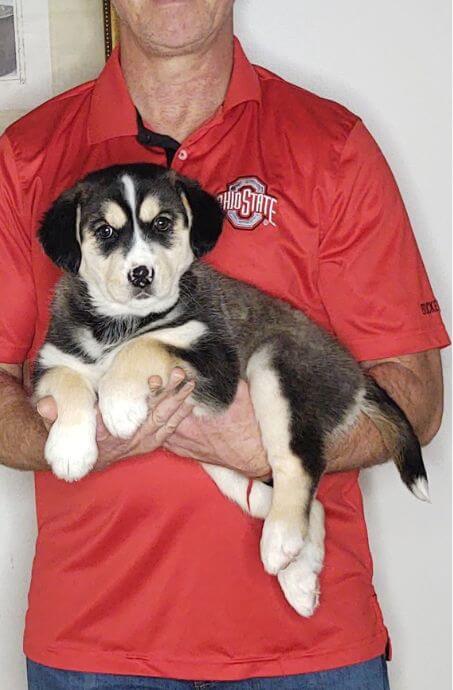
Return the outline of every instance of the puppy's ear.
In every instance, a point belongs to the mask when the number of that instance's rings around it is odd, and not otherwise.
[[[61,268],[73,273],[77,273],[81,262],[81,251],[78,239],[78,216],[79,192],[76,187],[60,195],[44,215],[38,234],[39,239],[45,252],[54,263]]]
[[[199,258],[210,251],[215,245],[221,233],[224,219],[224,213],[222,207],[217,199],[212,195],[202,189],[195,181],[184,178],[179,178],[176,183],[176,187],[189,206],[188,213],[191,224],[190,235],[190,241],[192,250],[196,258]]]

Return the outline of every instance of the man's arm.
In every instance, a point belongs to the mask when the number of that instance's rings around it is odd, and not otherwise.
[[[23,370],[20,365],[0,364],[0,463],[9,467],[22,470],[45,470],[49,469],[44,457],[44,448],[47,437],[47,432],[42,419],[30,403],[22,386]]]
[[[235,402],[225,414],[213,419],[190,416],[184,420],[175,432],[165,443],[165,447],[181,455],[230,467],[252,477],[264,477],[271,472],[259,437],[259,433],[247,387],[244,383],[239,389]],[[423,446],[429,443],[439,428],[442,416],[443,392],[440,355],[437,349],[420,353],[362,363],[365,368],[405,412]],[[344,471],[379,464],[389,459],[389,451],[385,448],[380,433],[371,421],[363,414],[354,427],[335,442],[328,450],[328,472]]]
[[[440,353],[437,349],[414,354],[380,360],[364,362],[361,364],[376,381],[395,401],[405,413],[412,425],[421,445],[427,445],[436,434],[440,426],[443,410],[443,385]],[[328,471],[333,472],[368,467],[385,462],[389,459],[389,452],[383,443],[381,435],[370,419],[362,415],[357,424],[344,437],[339,439],[328,450]]]
[[[0,364],[0,464],[19,470],[50,470],[44,456],[44,448],[47,437],[49,424],[44,421],[43,416],[51,423],[56,419],[57,413],[54,401],[50,398],[40,401],[40,415],[33,407],[23,386],[23,369],[21,365]],[[190,414],[192,407],[185,402],[193,389],[193,384],[187,382],[181,389],[179,386],[184,377],[184,371],[175,368],[168,384],[159,396],[155,396],[150,406],[150,413],[148,419],[133,438],[125,441],[110,436],[98,417],[97,441],[99,450],[99,458],[95,469],[102,469],[114,462],[126,457],[147,453],[161,446],[182,420]]]

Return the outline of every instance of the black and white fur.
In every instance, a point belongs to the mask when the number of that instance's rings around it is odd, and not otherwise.
[[[38,235],[47,255],[66,272],[57,286],[48,336],[37,358],[34,377],[36,399],[51,394],[56,400],[59,416],[50,431],[44,454],[56,475],[71,482],[85,476],[96,463],[95,406],[97,400],[106,426],[115,437],[130,438],[148,416],[148,376],[159,375],[165,384],[173,367],[181,366],[196,383],[193,397],[199,414],[215,414],[232,404],[240,377],[247,379],[273,478],[273,489],[256,480],[248,497],[248,479],[224,467],[203,465],[222,492],[254,516],[265,519],[261,542],[261,557],[266,571],[277,576],[288,601],[301,615],[310,616],[318,604],[318,577],[324,558],[324,522],[321,504],[313,498],[325,467],[325,450],[334,437],[352,425],[361,411],[374,420],[393,454],[404,483],[421,499],[428,499],[426,474],[418,441],[405,415],[389,396],[376,385],[338,342],[299,311],[249,285],[225,277],[197,260],[214,247],[222,229],[223,215],[219,202],[193,182],[157,165],[137,164],[111,167],[91,174],[57,199],[44,218]]]

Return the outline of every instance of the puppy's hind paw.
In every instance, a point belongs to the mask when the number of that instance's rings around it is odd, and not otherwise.
[[[319,573],[322,568],[324,553],[322,548],[308,541],[298,558],[278,573],[277,577],[282,590],[288,602],[297,613],[304,617],[311,617],[319,605],[320,588],[319,587]]]
[[[280,571],[288,566],[298,556],[302,549],[304,543],[301,526],[295,522],[288,522],[281,520],[276,520],[268,517],[265,521],[261,541],[261,558],[266,571],[270,574],[275,575]]]

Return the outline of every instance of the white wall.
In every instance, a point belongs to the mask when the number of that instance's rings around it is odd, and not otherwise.
[[[31,473],[22,473],[0,467],[0,690],[26,690],[25,661],[22,652],[22,635],[36,531],[33,479]],[[104,52],[102,22],[102,2],[97,0],[49,0],[49,13],[52,60],[53,92],[57,94],[77,84],[95,77],[104,64]],[[9,124],[26,113],[20,111],[0,111],[0,133]]]
[[[403,194],[437,296],[442,306],[447,327],[451,334],[450,263],[451,250],[450,95],[450,3],[446,0],[382,0],[378,2],[354,0],[237,0],[237,31],[251,59],[292,81],[345,105],[363,118],[390,162]],[[441,432],[425,452],[433,505],[420,504],[402,486],[393,467],[374,468],[362,473],[362,483],[375,566],[375,584],[394,646],[394,659],[388,667],[393,690],[451,690],[451,593],[451,407],[448,403]],[[447,400],[451,401],[451,359],[449,351],[443,351]]]
[[[449,0],[381,0],[377,2],[358,0],[279,0],[237,0],[237,31],[251,59],[312,90],[339,101],[362,116],[389,159],[404,195],[424,258],[451,333],[449,256],[450,252],[450,194],[449,29]],[[419,504],[402,487],[392,466],[368,470],[362,479],[375,567],[375,583],[393,642],[395,659],[390,665],[392,690],[450,690],[450,625],[451,596],[450,515],[451,408],[448,404],[443,429],[424,454],[430,474],[432,505]],[[34,534],[33,492],[31,476],[0,468],[0,688],[25,690],[21,641]],[[443,353],[448,402],[451,398],[451,360],[448,352]],[[90,66],[84,49],[80,80],[88,78]],[[97,67],[100,52],[93,47],[93,72]],[[74,79],[78,74],[76,53],[72,58]]]

